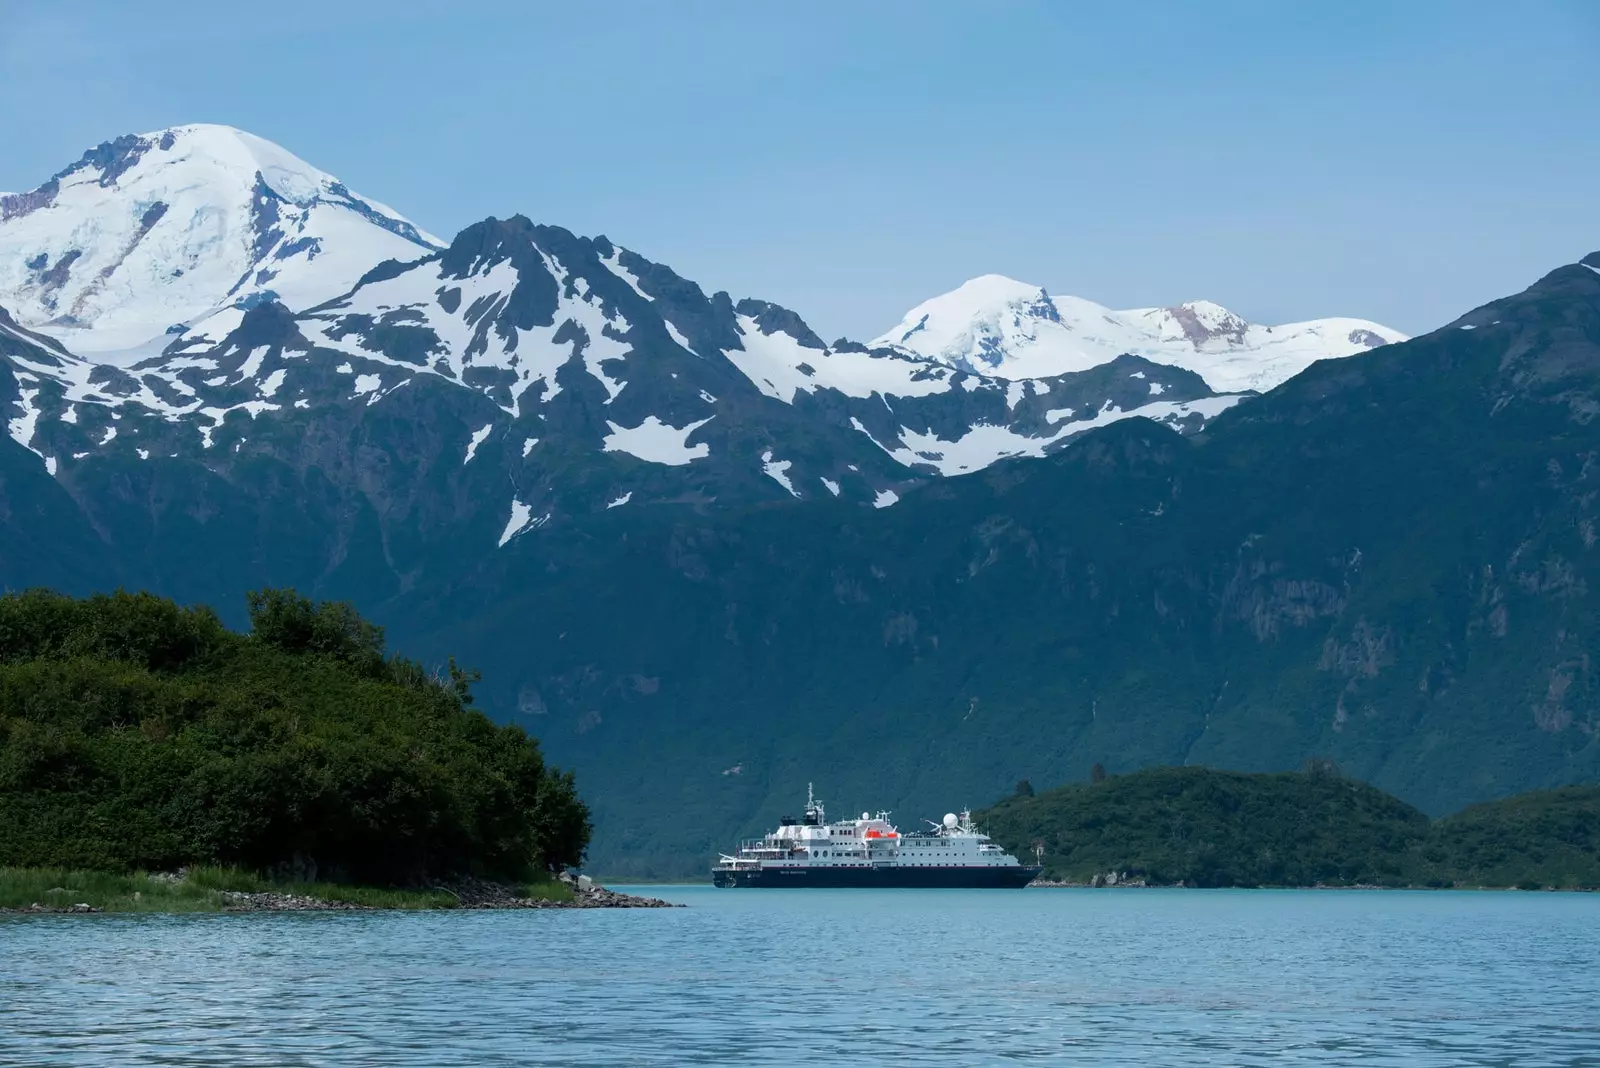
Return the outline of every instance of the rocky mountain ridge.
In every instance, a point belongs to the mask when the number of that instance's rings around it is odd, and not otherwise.
[[[293,413],[375,405],[425,376],[466,389],[447,403],[470,425],[452,447],[467,462],[499,465],[507,479],[502,534],[581,510],[670,499],[728,503],[833,496],[883,507],[926,478],[977,471],[1003,458],[1045,456],[1087,430],[1136,414],[1192,433],[1243,395],[1216,393],[1192,371],[1119,354],[1035,378],[935,358],[901,347],[822,342],[797,314],[768,302],[712,294],[626,248],[515,218],[471,225],[447,245],[277,146],[228,127],[194,126],[124,137],[100,146],[32,192],[8,197],[0,207],[0,304],[31,337],[10,356],[20,386],[6,419],[14,440],[39,455],[51,474],[103,454],[201,459],[219,472],[276,434],[264,426],[305,421]]]

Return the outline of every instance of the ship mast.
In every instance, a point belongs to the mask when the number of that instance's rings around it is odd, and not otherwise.
[[[812,783],[808,782],[808,793],[806,809],[806,816],[814,819],[814,825],[819,826],[824,825],[825,819],[822,803],[815,798]]]

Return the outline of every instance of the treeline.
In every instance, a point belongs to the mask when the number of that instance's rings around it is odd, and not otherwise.
[[[589,816],[570,775],[545,765],[537,743],[517,727],[498,726],[471,706],[474,675],[451,663],[439,673],[385,651],[383,631],[340,602],[314,604],[289,589],[249,593],[250,634],[229,631],[209,607],[187,608],[148,594],[119,593],[76,599],[41,590],[0,597],[0,867],[50,867],[122,872],[218,863],[300,878],[404,885],[461,873],[519,881],[581,862],[590,837]]]
[[[1151,884],[1204,887],[1349,885],[1600,889],[1600,785],[1523,794],[1435,820],[1398,799],[1322,765],[1301,773],[1247,774],[1191,767],[1156,768],[1036,793],[1021,783],[1016,794],[979,815],[994,838],[1028,864],[1042,845],[1045,878],[1084,883],[1112,872]]]

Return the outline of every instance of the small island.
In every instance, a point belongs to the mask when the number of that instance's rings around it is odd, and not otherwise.
[[[185,607],[150,594],[120,592],[77,599],[42,590],[0,596],[0,909],[28,911],[178,911],[334,908],[588,907],[662,904],[611,892],[568,873],[583,860],[592,828],[572,775],[545,764],[536,741],[518,727],[497,725],[471,705],[474,675],[451,662],[437,672],[385,650],[383,631],[342,602],[313,603],[289,589],[249,593],[250,633],[233,633],[209,607]]]
[[[1013,795],[978,815],[994,838],[1021,858],[1043,854],[1042,884],[1086,886],[1494,888],[1600,890],[1600,786],[1579,786],[1517,795],[1434,820],[1399,799],[1342,775],[1326,761],[1311,761],[1303,772],[1250,774],[1195,767],[1161,767],[1108,777],[1097,766],[1090,781],[1037,793],[1024,780]]]

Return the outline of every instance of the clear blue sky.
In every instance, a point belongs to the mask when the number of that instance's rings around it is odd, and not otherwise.
[[[276,141],[445,237],[483,216],[520,213],[628,245],[703,284],[791,305],[826,336],[867,336],[893,325],[905,309],[978,273],[999,272],[1121,307],[1210,298],[1264,323],[1348,313],[1420,333],[1600,246],[1600,0],[1499,3],[1417,0],[1227,3],[942,2],[938,0],[396,3],[281,0],[268,4],[6,0],[0,7],[0,189],[30,189],[93,144],[119,134],[196,121],[230,123]]]

